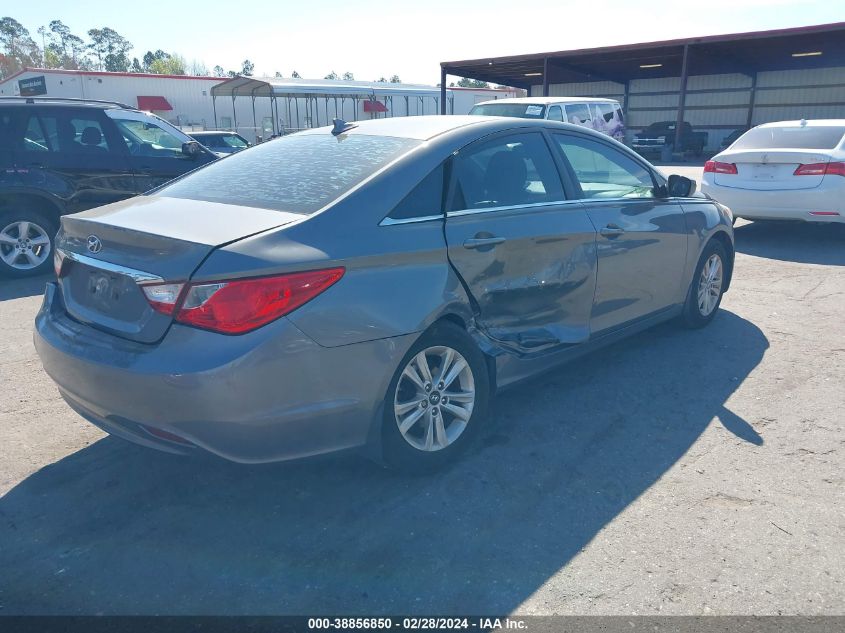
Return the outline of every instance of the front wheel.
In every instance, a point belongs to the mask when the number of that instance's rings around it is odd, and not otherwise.
[[[448,322],[436,326],[417,341],[402,360],[388,389],[384,403],[383,438],[384,460],[388,466],[406,473],[417,474],[436,470],[455,458],[466,449],[486,415],[490,391],[486,361],[482,352],[462,329]]]
[[[718,240],[712,240],[705,248],[697,265],[689,290],[683,312],[682,318],[685,325],[691,328],[699,328],[708,324],[714,317],[722,299],[726,274],[727,255],[724,247]]]
[[[43,215],[34,211],[22,210],[0,213],[0,275],[13,278],[19,278],[43,274],[51,270],[54,239],[57,232],[56,224]]]

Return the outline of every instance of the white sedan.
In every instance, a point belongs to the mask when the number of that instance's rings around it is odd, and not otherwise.
[[[808,120],[768,123],[752,128],[725,150],[706,162],[702,182],[702,191],[731,209],[735,217],[757,220],[766,219],[781,219],[845,223],[845,119],[831,120]]]

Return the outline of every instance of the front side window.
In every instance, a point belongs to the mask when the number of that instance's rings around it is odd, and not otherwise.
[[[550,106],[547,118],[550,120],[559,121],[563,121],[563,115],[562,108],[558,105]]]
[[[235,153],[223,160],[212,163],[157,191],[157,195],[271,209],[303,214],[310,214],[326,206],[376,172],[420,144],[416,139],[356,134],[336,136],[323,132],[312,134],[294,134],[258,145],[248,151]]]
[[[131,154],[135,156],[164,157],[171,157],[186,158],[182,151],[182,140],[174,136],[171,132],[151,121],[146,121],[131,119],[124,119],[112,117]]]
[[[27,127],[24,133],[22,150],[30,152],[46,152],[51,150],[50,144],[47,139],[47,135],[38,117],[33,114],[28,117],[28,122]]]
[[[450,210],[478,209],[531,204],[563,200],[564,196],[560,177],[549,149],[541,135],[528,133],[510,135],[473,145],[460,153],[454,160],[455,184]]]
[[[608,123],[612,122],[614,118],[614,109],[612,104],[606,103],[601,103],[597,105],[597,108],[605,122]]]
[[[566,107],[567,122],[579,125],[587,125],[591,122],[591,118],[587,104],[567,104]]]
[[[226,146],[238,149],[244,149],[248,147],[247,141],[238,135],[233,134],[229,135],[222,135],[222,141],[225,147]]]
[[[654,198],[654,183],[650,172],[637,162],[616,149],[594,141],[573,136],[555,134],[554,138],[571,166],[581,187],[585,199],[618,198]]]

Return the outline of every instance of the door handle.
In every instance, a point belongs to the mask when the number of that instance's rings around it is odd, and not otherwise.
[[[466,239],[463,243],[464,248],[471,249],[478,249],[486,247],[492,247],[505,242],[507,238],[501,237],[489,237],[485,238],[472,238]]]
[[[600,234],[606,237],[615,237],[621,235],[625,233],[624,229],[614,224],[610,224],[599,230]]]

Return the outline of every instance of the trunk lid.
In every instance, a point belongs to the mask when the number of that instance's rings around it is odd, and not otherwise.
[[[60,281],[64,302],[69,315],[77,320],[121,337],[145,343],[155,343],[164,335],[173,319],[153,310],[148,303],[141,287],[146,282],[186,282],[210,252],[220,246],[302,219],[301,215],[265,209],[158,196],[136,198],[62,218],[62,230],[56,247],[66,255]]]
[[[829,155],[817,151],[785,150],[776,150],[741,150],[725,152],[714,158],[715,161],[736,164],[738,174],[715,174],[714,183],[720,186],[743,189],[766,191],[812,189],[821,184],[824,175],[794,175],[795,170],[802,164],[828,163],[831,159]]]

